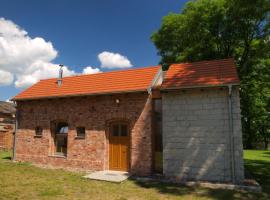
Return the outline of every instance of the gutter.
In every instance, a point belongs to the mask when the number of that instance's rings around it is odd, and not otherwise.
[[[235,177],[235,157],[234,136],[233,118],[232,112],[233,114],[232,101],[232,85],[228,85],[228,90],[229,88],[228,95],[228,108],[229,126],[229,131],[230,147],[230,151],[231,157],[230,155],[231,161],[230,159],[231,167],[231,179],[234,184],[236,182]]]
[[[49,99],[66,98],[74,97],[91,96],[109,95],[122,94],[130,93],[134,93],[147,92],[147,90],[145,89],[140,89],[136,90],[128,90],[124,91],[108,92],[96,93],[92,93],[74,94],[61,95],[49,96],[44,96],[28,98],[15,98],[15,97],[10,100],[12,101],[25,101],[34,100]]]
[[[162,88],[161,86],[161,91],[170,91],[184,89],[193,89],[208,88],[224,87],[229,87],[230,85],[233,86],[239,86],[239,84],[237,83],[233,84],[225,84],[211,85],[207,85],[191,86],[178,87],[174,87]]]
[[[16,108],[15,121],[15,128],[13,140],[13,152],[12,161],[16,161],[16,151],[17,137],[18,124],[18,120],[19,116],[18,116],[19,114],[17,113],[19,113],[17,109]]]

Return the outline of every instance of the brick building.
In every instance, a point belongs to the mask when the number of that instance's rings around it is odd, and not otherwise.
[[[11,103],[0,101],[0,150],[8,150],[12,149],[13,145],[13,135],[14,131],[15,115],[16,110],[15,109],[14,105]]]
[[[19,127],[16,136],[16,160],[70,169],[89,170],[116,170],[125,171],[142,176],[157,172],[162,173],[167,178],[179,181],[194,180],[201,180],[225,182],[241,182],[243,178],[242,141],[239,98],[238,88],[239,82],[234,61],[229,59],[170,65],[168,72],[163,72],[159,66],[101,73],[97,74],[42,80],[13,98],[17,103]]]

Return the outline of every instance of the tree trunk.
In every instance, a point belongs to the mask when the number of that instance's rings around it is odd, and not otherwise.
[[[247,149],[253,149],[253,142],[254,140],[252,131],[250,126],[251,126],[249,117],[247,118],[246,127],[247,139],[247,143],[246,145]]]
[[[266,137],[264,140],[264,149],[267,150],[268,150],[268,141]]]
[[[267,150],[268,150],[268,141],[266,139],[264,142],[264,149]]]

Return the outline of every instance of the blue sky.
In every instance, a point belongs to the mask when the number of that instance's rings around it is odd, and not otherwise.
[[[42,69],[50,66],[50,63],[55,64],[63,63],[71,73],[81,73],[86,66],[100,69],[100,71],[105,71],[119,69],[108,66],[101,67],[102,63],[98,56],[104,51],[113,55],[120,54],[124,59],[128,60],[133,67],[147,66],[158,64],[159,60],[156,49],[150,39],[151,34],[160,27],[162,17],[166,15],[170,12],[179,12],[186,1],[176,0],[138,0],[134,1],[118,0],[44,0],[1,0],[0,13],[0,17],[3,23],[10,21],[27,32],[27,35],[19,36],[31,41],[37,37],[44,39],[39,43],[46,46],[46,50],[35,47],[31,46],[34,50],[27,55],[28,51],[20,50],[25,47],[23,45],[18,51],[26,52],[23,56],[27,59],[37,52],[47,53],[46,58],[41,61],[48,63],[42,65]],[[8,83],[0,85],[0,100],[5,100],[15,95],[20,91],[26,88],[27,84],[23,84],[26,78],[31,79],[28,75],[42,73],[42,71],[32,71],[20,77],[21,73],[26,73],[29,67],[25,64],[27,70],[21,69],[15,69],[14,65],[1,64],[0,60],[0,70],[3,69],[2,74],[15,75],[11,84],[11,78]],[[23,85],[23,87],[15,87],[16,76],[22,79],[19,85]],[[36,77],[45,77],[40,74]],[[35,40],[35,45],[40,44]],[[50,40],[52,47],[48,44]],[[9,63],[11,59],[6,59]],[[35,52],[36,48],[40,49]],[[130,67],[127,63],[126,67]]]

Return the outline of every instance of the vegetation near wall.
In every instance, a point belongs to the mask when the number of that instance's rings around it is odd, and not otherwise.
[[[264,147],[267,148],[270,138],[270,0],[198,0],[188,2],[180,13],[171,13],[163,18],[161,27],[153,34],[151,38],[158,50],[164,69],[167,69],[170,63],[227,58],[233,57],[237,63],[238,71],[241,81],[241,90],[240,90],[242,110],[242,120],[244,144],[245,148],[253,148],[255,143],[259,141],[264,143]]]

